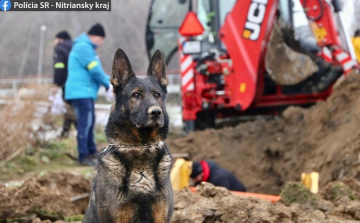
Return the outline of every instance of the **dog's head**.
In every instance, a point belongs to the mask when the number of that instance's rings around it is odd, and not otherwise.
[[[130,63],[124,51],[119,48],[114,57],[111,79],[111,83],[114,89],[115,99],[106,129],[107,138],[110,143],[141,144],[151,144],[165,139],[168,130],[169,120],[165,107],[167,79],[165,71],[165,61],[163,56],[159,50],[154,53],[149,66],[146,78],[141,79],[136,77],[133,71]]]

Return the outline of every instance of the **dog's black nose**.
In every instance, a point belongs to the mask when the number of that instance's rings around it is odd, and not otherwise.
[[[148,109],[148,113],[153,119],[155,118],[159,118],[162,113],[162,109],[158,106],[152,106]]]
[[[155,109],[151,111],[151,115],[156,118],[158,118],[161,114],[162,113],[160,109]]]

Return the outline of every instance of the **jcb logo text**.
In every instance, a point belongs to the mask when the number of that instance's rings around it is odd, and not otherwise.
[[[245,27],[242,36],[247,39],[253,40],[253,41],[257,40],[260,34],[261,28],[261,24],[263,21],[265,14],[266,10],[266,6],[268,2],[268,0],[252,0],[252,2],[250,5],[247,17],[247,22],[245,23]]]

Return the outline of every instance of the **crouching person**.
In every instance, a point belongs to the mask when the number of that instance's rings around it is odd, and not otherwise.
[[[231,173],[224,169],[214,162],[206,160],[201,160],[200,162],[196,161],[193,162],[191,175],[190,176],[195,184],[199,184],[202,182],[208,182],[216,186],[224,187],[232,191],[240,191],[245,192],[246,190],[245,186]]]

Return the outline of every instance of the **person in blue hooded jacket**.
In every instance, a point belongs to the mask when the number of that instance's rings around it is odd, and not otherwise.
[[[77,129],[78,133],[77,138],[79,157],[78,157],[80,164],[92,166],[96,165],[95,156],[97,152],[94,140],[94,129],[95,119],[94,102],[97,98],[98,91],[100,86],[104,86],[108,92],[110,85],[110,77],[104,71],[101,65],[99,58],[96,53],[96,49],[104,43],[105,37],[105,32],[103,26],[100,24],[95,24],[90,29],[87,34],[83,34],[74,40],[72,49],[69,55],[68,64],[68,77],[65,86],[65,98],[74,108],[78,122]]]

